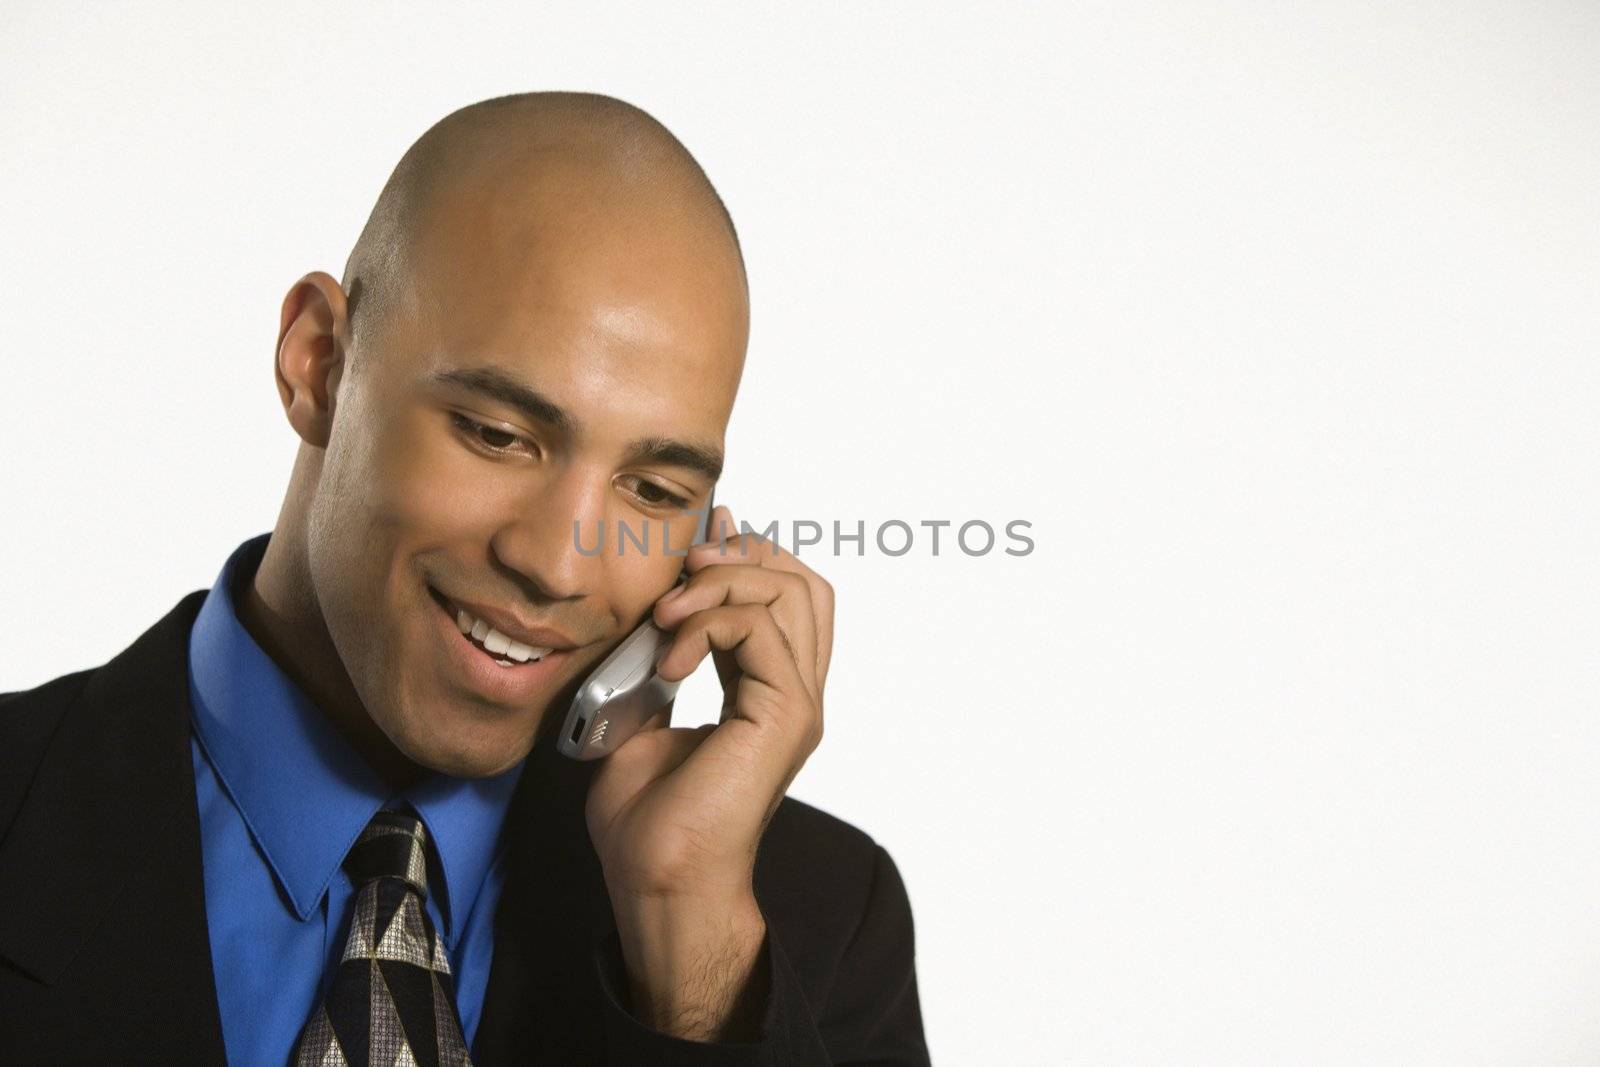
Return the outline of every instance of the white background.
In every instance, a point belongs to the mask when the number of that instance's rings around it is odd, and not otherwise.
[[[237,541],[272,527],[295,447],[270,375],[279,302],[297,276],[342,264],[389,169],[412,139],[449,110],[489,95],[543,88],[602,90],[647,107],[695,151],[736,216],[753,280],[753,342],[720,496],[744,519],[1031,521],[1038,549],[1025,559],[927,551],[812,561],[841,590],[826,739],[792,792],[872,833],[898,861],[913,901],[927,1035],[937,1064],[1568,1064],[1600,1060],[1600,452],[1600,7],[1572,2],[841,5],[450,5],[451,14],[392,4],[86,5],[33,2],[0,7],[1,690],[102,662],[215,572]],[[698,676],[680,703],[712,703],[709,680]]]

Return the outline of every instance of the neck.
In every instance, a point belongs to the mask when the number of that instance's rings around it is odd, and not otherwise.
[[[305,692],[352,747],[391,789],[404,789],[429,773],[399,750],[368,714],[328,631],[313,591],[303,543],[286,530],[285,516],[280,516],[262,561],[243,589],[235,590],[235,606],[242,625],[270,657]]]

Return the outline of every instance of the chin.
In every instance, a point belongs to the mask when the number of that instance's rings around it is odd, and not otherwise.
[[[527,755],[532,745],[509,751],[502,747],[497,747],[491,751],[451,749],[437,750],[410,756],[415,762],[439,773],[458,778],[492,778],[508,770]]]
[[[460,721],[451,729],[439,730],[436,723],[425,723],[420,736],[412,734],[395,740],[398,748],[412,761],[432,771],[459,778],[490,778],[507,771],[532,750],[535,724],[518,724],[514,730],[469,721]]]

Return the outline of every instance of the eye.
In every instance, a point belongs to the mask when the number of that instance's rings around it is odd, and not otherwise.
[[[629,491],[647,507],[670,510],[682,510],[689,506],[691,501],[657,483],[635,476],[629,475],[624,479]]]
[[[513,455],[516,450],[512,447],[520,441],[526,444],[531,451],[535,451],[533,444],[516,434],[478,421],[456,412],[451,412],[451,423],[478,448],[499,455]]]

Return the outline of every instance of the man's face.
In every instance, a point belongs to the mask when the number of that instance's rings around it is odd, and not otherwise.
[[[512,217],[489,196],[436,218],[418,243],[413,265],[416,305],[358,329],[359,340],[337,387],[332,431],[309,518],[308,549],[313,585],[332,639],[368,713],[402,752],[423,766],[461,776],[495,775],[526,755],[547,718],[558,720],[583,677],[632,629],[676,579],[697,518],[684,509],[705,507],[713,476],[695,465],[695,455],[719,456],[742,364],[747,316],[740,276],[728,249],[649,213],[567,206],[530,221]],[[551,653],[510,667],[457,627],[461,612]],[[618,548],[623,525],[637,538]],[[603,525],[604,550],[592,555]],[[576,521],[586,553],[574,545]]]

